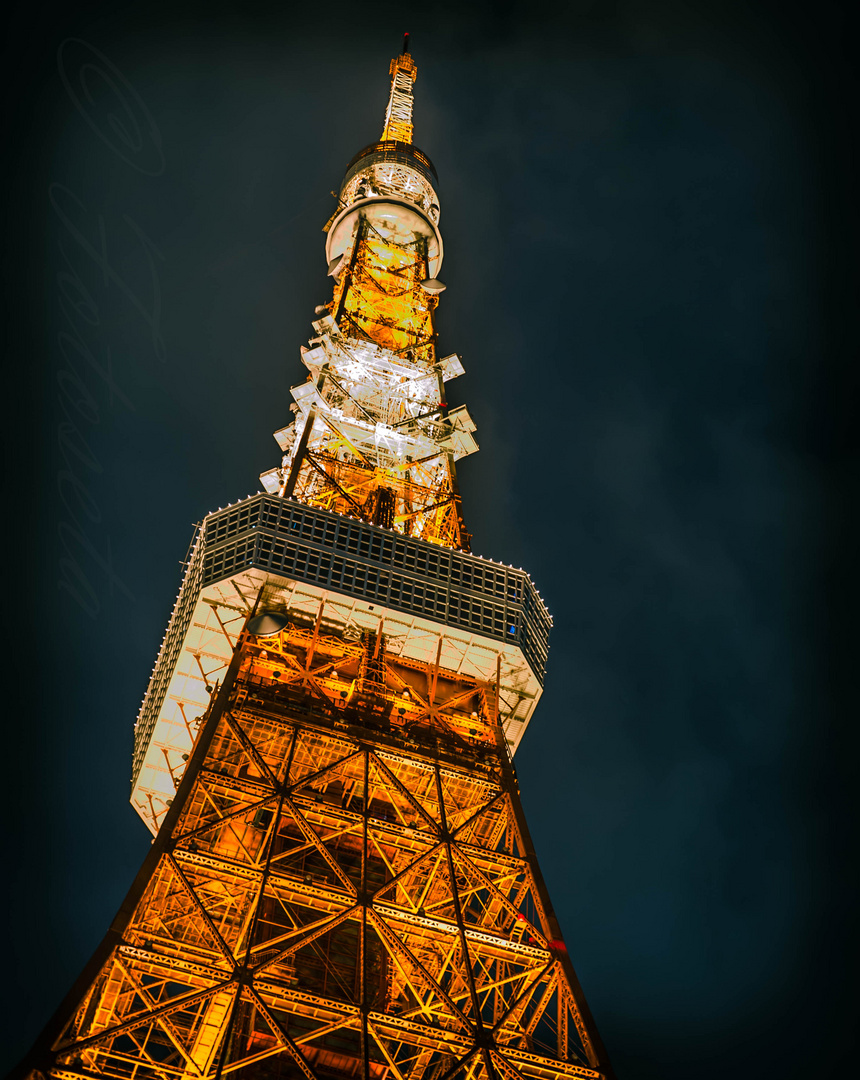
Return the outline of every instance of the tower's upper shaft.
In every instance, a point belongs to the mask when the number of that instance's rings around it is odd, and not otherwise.
[[[407,32],[404,36],[403,50],[400,55],[391,61],[390,69],[391,79],[391,88],[381,139],[385,141],[392,140],[411,144],[413,131],[412,116],[413,100],[412,87],[417,75],[416,65],[409,52],[409,36]]]
[[[338,208],[326,226],[326,260],[334,285],[332,302],[317,307],[316,332],[301,357],[311,377],[293,390],[295,420],[275,434],[283,453],[281,466],[261,476],[267,490],[440,545],[468,550],[469,542],[462,515],[454,462],[477,449],[473,423],[465,406],[449,410],[444,384],[464,371],[457,356],[437,357],[435,311],[443,285],[437,277],[443,254],[435,170],[428,157],[412,144],[412,88],[417,69],[408,49],[408,34],[401,54],[390,62],[391,87],[382,140],[362,149],[348,165],[338,196]]]

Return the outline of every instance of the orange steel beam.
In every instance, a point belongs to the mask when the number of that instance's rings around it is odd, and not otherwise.
[[[442,629],[433,663],[397,656],[379,628],[353,640],[323,630],[323,601],[311,626],[289,623],[275,635],[254,637],[244,623],[222,685],[214,687],[183,775],[144,863],[105,938],[20,1070],[25,1080],[398,1080],[612,1080],[611,1068],[561,937],[528,832],[502,723],[501,649],[494,682],[442,667]],[[394,62],[383,140],[363,153],[343,183],[353,185],[329,225],[333,298],[304,359],[312,375],[294,394],[302,426],[278,433],[285,452],[267,490],[443,546],[468,549],[454,459],[476,449],[465,409],[448,413],[444,380],[463,368],[437,362],[435,314],[441,282],[429,276],[442,255],[430,161],[411,146],[414,63],[407,49]],[[252,619],[262,594],[252,606],[233,582]],[[203,652],[193,654],[207,687]],[[232,645],[233,637],[216,611],[219,628]]]
[[[362,654],[356,644],[321,634],[319,617],[313,630],[288,625],[274,641],[243,634],[163,826],[112,928],[30,1064],[45,1076],[80,1074],[117,1080],[193,1076],[214,1078],[285,1057],[315,1080],[324,1059],[335,1073],[418,1080],[434,1067],[441,1074],[466,1057],[476,1078],[489,1080],[491,1073],[541,1080],[609,1075],[568,959],[554,945],[559,936],[522,818],[513,769],[501,747],[499,718],[470,745],[427,716],[402,729],[391,724],[391,703],[402,699],[400,687],[390,675],[356,706],[338,707],[335,689],[323,678],[324,701],[285,686],[263,659],[335,654],[358,665]],[[485,688],[440,666],[441,652],[433,664],[410,664],[427,679],[436,708],[461,704]],[[385,672],[407,671],[375,633],[364,641],[365,660],[377,655]],[[518,922],[530,909],[539,912],[530,943],[519,941]],[[509,854],[495,823],[508,815],[516,834]],[[422,725],[433,737],[417,748],[412,737]],[[552,1039],[557,1058],[541,1048]],[[574,1022],[566,1033],[568,1004]]]

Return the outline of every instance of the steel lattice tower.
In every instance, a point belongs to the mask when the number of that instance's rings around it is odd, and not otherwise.
[[[454,463],[477,448],[468,411],[446,405],[445,383],[462,372],[459,356],[437,357],[434,312],[444,286],[437,277],[443,254],[435,169],[412,143],[413,62],[407,43],[391,65],[391,89],[382,137],[348,165],[325,243],[334,299],[318,309],[315,336],[301,354],[310,377],[292,390],[294,422],[277,432],[281,464],[262,477],[265,492],[209,515],[195,533],[181,588],[136,726],[132,802],[155,835],[152,848],[108,934],[20,1071],[61,1080],[239,1080],[563,1080],[612,1074],[563,942],[524,821],[511,757],[541,693],[550,618],[528,574],[469,554]]]

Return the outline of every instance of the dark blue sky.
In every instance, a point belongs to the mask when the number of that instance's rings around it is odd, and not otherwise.
[[[192,522],[251,491],[279,454],[270,433],[284,424],[314,306],[329,299],[321,230],[347,160],[380,132],[390,58],[408,28],[418,66],[416,140],[439,171],[445,255],[440,348],[461,353],[468,373],[449,389],[476,417],[481,451],[459,470],[475,552],[529,569],[555,617],[546,693],[517,758],[527,817],[573,960],[620,1080],[837,1076],[849,1050],[853,966],[848,863],[854,756],[852,681],[852,438],[856,226],[847,30],[840,5],[638,3],[424,4],[418,17],[393,4],[246,7],[178,2],[116,7],[17,8],[7,61],[9,228],[6,426],[11,448],[6,571],[13,585],[7,677],[6,962],[2,1064],[11,1065],[27,1048],[107,928],[147,849],[149,837],[128,804],[132,725],[175,595]]]

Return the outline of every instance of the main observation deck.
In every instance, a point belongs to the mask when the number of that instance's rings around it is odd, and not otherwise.
[[[262,493],[208,515],[195,531],[184,579],[136,724],[132,782],[132,803],[154,833],[169,805],[193,744],[199,719],[208,706],[211,692],[226,670],[241,630],[262,589],[266,608],[282,610],[293,623],[311,625],[318,617],[325,632],[358,637],[362,630],[381,630],[390,649],[416,661],[439,664],[441,668],[494,682],[499,671],[501,716],[509,751],[515,752],[542,691],[552,619],[527,572],[281,497]]]

